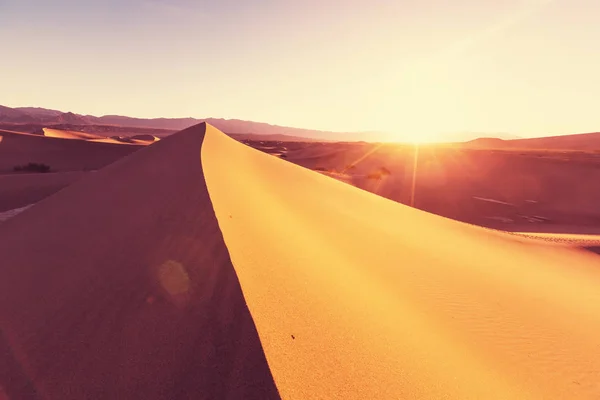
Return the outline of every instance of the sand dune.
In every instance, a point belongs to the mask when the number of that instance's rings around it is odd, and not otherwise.
[[[116,138],[108,138],[104,137],[106,138],[96,139],[92,139],[88,141],[102,143],[108,143],[124,145],[139,144],[141,143],[139,143],[127,142],[115,139]]]
[[[70,171],[93,170],[103,167],[143,147],[141,146],[125,146],[107,143],[95,143],[85,140],[68,140],[52,137],[0,130],[0,174],[13,172],[13,167],[31,162],[48,164],[52,171]]]
[[[411,209],[309,172],[271,157],[265,158],[220,135],[209,134],[203,147],[203,161],[208,187],[231,257],[262,340],[275,381],[283,398],[520,398],[597,398],[600,394],[600,362],[596,357],[600,339],[595,335],[600,326],[600,262],[587,254],[554,250],[527,243]],[[235,163],[227,162],[218,156],[226,150]],[[266,204],[269,212],[256,212]]]
[[[72,185],[0,225],[0,251],[5,266],[0,269],[0,313],[8,370],[3,383],[9,396],[20,391],[37,391],[43,398],[396,399],[597,399],[600,395],[600,337],[600,259],[590,253],[540,245],[536,241],[474,227],[406,207],[247,147],[203,124],[188,129],[140,151]]]
[[[10,350],[3,361],[12,366],[2,384],[9,396],[34,388],[43,399],[117,398],[164,399],[194,398],[201,399],[266,399],[278,397],[251,315],[248,311],[209,199],[200,162],[204,128],[198,127],[147,147],[77,182],[0,225],[0,253],[3,257],[0,272],[0,320],[5,339],[0,346]]]
[[[0,212],[22,207],[38,202],[84,177],[88,173],[80,171],[73,171],[71,172],[63,172],[48,174],[12,174],[0,175]]]
[[[130,137],[106,137],[99,139],[90,139],[89,141],[95,142],[108,143],[120,144],[129,145],[148,145],[160,140],[158,137],[150,135],[135,135]]]
[[[0,211],[0,223],[1,223],[8,220],[9,219],[13,218],[24,211],[34,205],[32,204],[26,206],[8,210],[6,211]]]
[[[43,128],[44,136],[57,138],[70,139],[84,140],[99,139],[106,139],[101,136],[83,132],[62,130],[47,128]]]
[[[122,139],[119,137],[108,137],[84,132],[63,130],[47,128],[43,128],[44,136],[57,138],[68,139],[84,140],[93,142],[132,145],[147,145],[155,142],[160,139],[155,136],[147,134],[143,135],[135,135],[131,137],[125,137]]]
[[[160,140],[160,138],[154,135],[151,135],[148,134],[144,135],[135,135],[131,137],[131,140],[138,143],[153,143]]]

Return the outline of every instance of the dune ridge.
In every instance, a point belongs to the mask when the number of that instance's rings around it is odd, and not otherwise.
[[[418,399],[597,398],[600,394],[600,362],[596,356],[600,341],[596,333],[600,327],[600,264],[595,256],[582,252],[546,247],[532,241],[459,223],[403,206],[242,146],[209,127],[201,155],[208,187],[219,223],[266,353],[276,383],[283,398],[380,399],[403,398]]]
[[[49,137],[68,139],[87,140],[100,139],[104,139],[104,137],[88,133],[76,131],[72,131],[62,130],[47,128],[43,128],[44,136]]]
[[[436,398],[455,399],[597,399],[600,395],[600,337],[600,260],[590,253],[542,245],[536,241],[468,225],[410,208],[244,146],[207,124],[185,130],[138,151],[69,186],[0,225],[0,251],[4,265],[0,270],[0,348],[8,349],[1,384],[9,396],[32,387],[43,398],[87,398],[426,399]]]
[[[131,145],[147,145],[155,142],[159,140],[159,138],[153,135],[147,134],[140,134],[129,137],[108,137],[85,132],[47,128],[43,128],[44,136],[48,137],[66,139],[82,140],[94,142]]]

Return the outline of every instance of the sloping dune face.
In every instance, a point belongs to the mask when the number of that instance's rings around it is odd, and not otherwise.
[[[201,153],[208,189],[228,248],[261,339],[274,379],[283,398],[364,399],[531,399],[600,398],[600,264],[593,255],[547,248],[445,219],[403,206],[249,149],[210,129]]]
[[[68,187],[0,225],[0,384],[11,399],[32,398],[55,399],[275,399],[279,397],[215,217],[204,181],[199,155],[206,128],[198,126],[148,147]]]
[[[249,148],[203,124],[181,132],[133,154],[72,185],[0,225],[0,352],[0,383],[10,398],[78,399],[82,398],[207,399],[597,399],[600,395],[600,337],[600,262],[586,253],[553,248],[448,220],[397,204]]]
[[[60,190],[85,176],[87,172],[66,172],[62,173],[42,174],[0,174],[0,212],[4,212],[10,210],[27,206],[36,203],[54,193]]]

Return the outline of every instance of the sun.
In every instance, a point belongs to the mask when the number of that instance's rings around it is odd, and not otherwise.
[[[437,143],[442,141],[440,135],[435,133],[427,132],[419,131],[421,132],[410,132],[405,129],[401,131],[386,133],[384,140],[386,142],[397,143],[420,144],[424,144]]]

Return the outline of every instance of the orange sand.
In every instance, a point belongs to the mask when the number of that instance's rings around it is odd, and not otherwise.
[[[531,399],[600,398],[600,263],[595,255],[540,246],[415,210],[252,150],[209,128],[201,154],[209,192],[228,248],[282,398],[367,399]]]
[[[75,131],[60,130],[48,128],[43,128],[44,136],[49,137],[68,139],[85,140],[100,139],[104,139],[104,137],[88,133]]]
[[[85,132],[61,130],[49,128],[43,128],[44,136],[49,137],[67,139],[83,140],[93,142],[118,144],[133,145],[147,145],[155,142],[159,140],[158,137],[151,135],[136,135],[131,137],[130,141],[123,141],[108,137]]]
[[[0,328],[0,349],[7,355],[1,382],[8,395],[33,388],[47,399],[79,398],[336,399],[596,399],[600,397],[600,259],[590,253],[542,245],[536,241],[474,227],[412,209],[246,147],[212,128],[200,124],[154,144],[77,182],[0,225]]]

